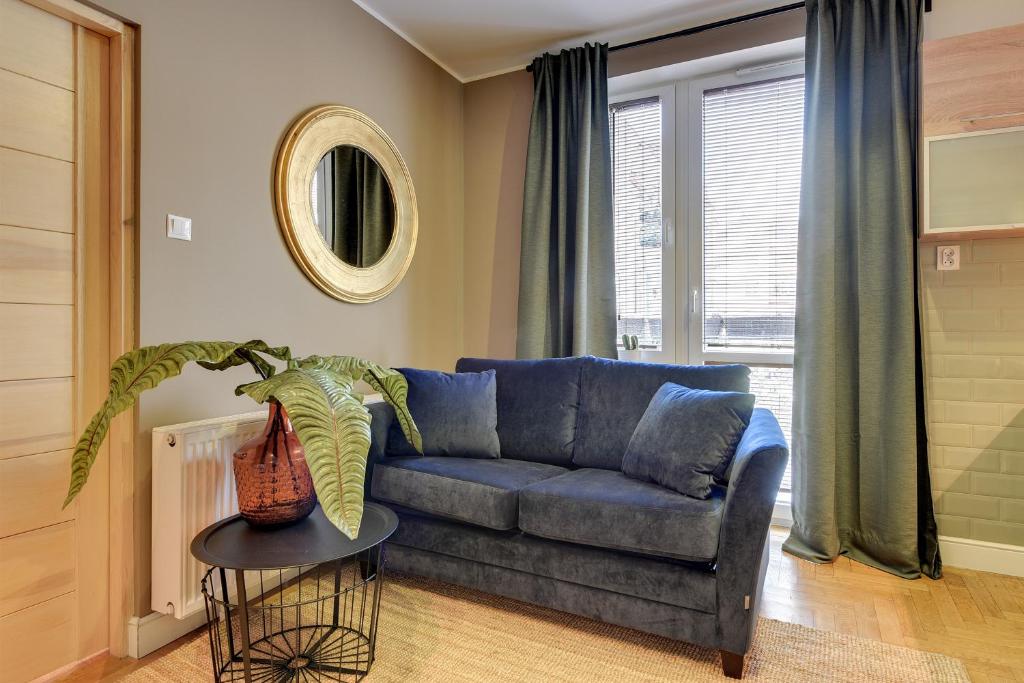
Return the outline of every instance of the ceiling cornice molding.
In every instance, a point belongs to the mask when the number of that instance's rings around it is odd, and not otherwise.
[[[439,66],[446,72],[458,81],[463,84],[475,79],[468,79],[457,72],[407,34],[390,20],[368,5],[365,0],[353,0],[351,1],[368,14],[381,23]]]
[[[470,75],[461,73],[413,38],[393,21],[372,6],[373,0],[351,0],[360,8],[404,40],[462,84],[483,80],[525,69],[533,57],[549,52],[555,52],[587,43],[598,43],[621,44],[691,27],[745,13],[740,7],[724,8],[720,5],[713,5],[697,12],[684,12],[673,19],[662,19],[629,26],[617,26],[565,38],[547,43],[545,47],[537,49],[533,56],[519,55],[514,65]],[[782,0],[733,0],[725,5],[746,5],[752,12],[784,4]]]

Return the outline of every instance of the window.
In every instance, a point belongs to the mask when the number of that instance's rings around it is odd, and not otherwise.
[[[804,78],[800,76],[703,90],[701,101],[702,192],[701,197],[702,270],[701,353],[705,359],[743,362],[751,366],[751,391],[757,395],[757,405],[771,409],[778,418],[788,441],[791,437],[798,220],[802,147]],[[790,472],[786,471],[782,489],[790,489]]]
[[[796,267],[803,118],[803,77],[708,90],[703,95],[702,119],[703,143],[703,350],[793,351],[794,341]]]
[[[612,104],[610,115],[612,150],[617,329],[619,339],[625,334],[637,336],[641,347],[660,349],[663,343],[662,286],[663,234],[662,225],[662,99],[658,96]]]
[[[792,436],[793,410],[793,359],[797,296],[797,233],[800,214],[800,175],[804,133],[804,78],[800,76],[703,90],[701,98],[701,237],[702,270],[701,353],[706,357],[744,362],[751,366],[751,389],[758,397],[758,404],[773,411],[789,440]],[[790,488],[790,472],[786,471],[782,487]]]
[[[755,366],[751,366],[750,390],[756,397],[756,406],[771,410],[778,420],[787,442],[791,445],[793,398],[793,366]],[[785,491],[791,490],[791,464],[788,463],[780,488]]]
[[[751,391],[757,395],[757,406],[773,410],[787,438],[791,440],[798,220],[803,129],[804,80],[801,61],[792,59],[775,64],[689,80],[642,92],[614,93],[610,109],[614,206],[616,298],[619,334],[636,334],[644,360],[695,364],[742,363],[751,368]],[[791,488],[788,470],[781,488]]]

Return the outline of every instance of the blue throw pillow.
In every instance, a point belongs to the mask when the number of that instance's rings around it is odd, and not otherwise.
[[[423,455],[481,458],[500,458],[500,451],[497,430],[496,383],[494,370],[476,373],[451,373],[404,368],[400,372],[406,377],[408,384],[407,406],[423,438]],[[420,455],[405,437],[397,421],[389,428],[387,454],[397,456]]]
[[[722,480],[751,417],[755,397],[748,393],[692,389],[671,383],[664,383],[652,399],[631,438],[622,463],[622,472],[630,477],[653,482],[694,498],[707,499],[716,480]]]

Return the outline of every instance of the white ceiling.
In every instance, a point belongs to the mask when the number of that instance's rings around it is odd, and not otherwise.
[[[466,82],[522,68],[543,52],[595,41],[619,44],[785,4],[785,0],[353,0],[461,81]]]

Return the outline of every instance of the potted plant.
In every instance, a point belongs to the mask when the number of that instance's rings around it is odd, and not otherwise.
[[[403,374],[356,357],[315,355],[294,360],[288,347],[271,347],[259,339],[247,342],[185,342],[143,347],[124,354],[111,365],[109,394],[80,437],[73,452],[67,507],[83,487],[113,418],[133,405],[141,393],[178,374],[192,360],[207,370],[223,370],[248,363],[260,376],[259,380],[236,387],[236,395],[246,394],[258,402],[272,404],[265,433],[243,445],[235,454],[234,463],[241,514],[253,524],[278,524],[303,518],[313,509],[318,498],[326,517],[351,539],[357,537],[363,510],[363,489],[370,438],[370,414],[353,386],[363,379],[393,407],[406,438],[420,452],[423,442],[406,404],[407,384]],[[280,373],[268,358],[286,362],[287,368]]]

